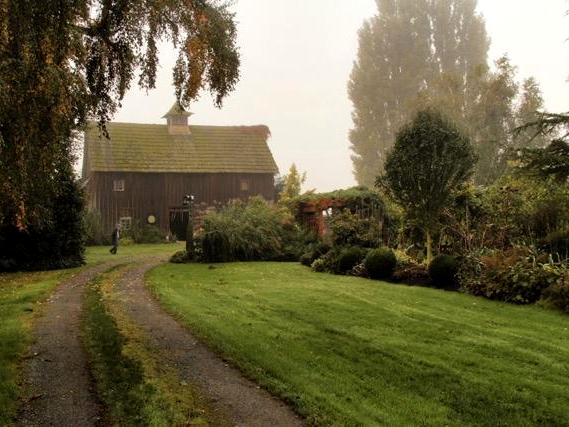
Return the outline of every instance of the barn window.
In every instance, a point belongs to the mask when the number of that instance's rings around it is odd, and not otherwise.
[[[240,182],[240,190],[243,191],[249,191],[250,185],[250,183],[248,179],[241,179]]]
[[[120,217],[119,221],[122,230],[128,230],[131,228],[132,222],[132,217]]]
[[[114,180],[113,183],[113,191],[124,191],[125,187],[125,182],[122,178],[121,180]]]

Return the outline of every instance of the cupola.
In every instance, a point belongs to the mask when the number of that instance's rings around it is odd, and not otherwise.
[[[168,112],[162,117],[167,119],[168,132],[172,135],[189,135],[190,133],[188,123],[188,119],[193,113],[185,111],[181,105],[176,101],[172,106]]]

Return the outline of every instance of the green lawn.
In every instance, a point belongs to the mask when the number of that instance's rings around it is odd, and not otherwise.
[[[313,423],[327,425],[512,425],[569,425],[569,316],[535,307],[517,307],[456,293],[315,273],[297,264],[283,263],[236,263],[216,265],[163,265],[149,273],[148,284],[166,307],[215,348],[270,390],[286,399]]]
[[[185,242],[176,242],[178,243],[164,244],[140,244],[124,246],[119,246],[117,255],[111,255],[109,252],[110,246],[100,246],[88,247],[86,251],[86,261],[88,265],[96,264],[102,262],[119,259],[127,261],[131,258],[143,255],[160,255],[165,254],[170,255],[178,251],[185,249]]]

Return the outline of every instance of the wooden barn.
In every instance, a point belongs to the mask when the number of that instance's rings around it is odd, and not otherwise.
[[[142,224],[155,224],[165,231],[172,231],[174,221],[178,221],[184,196],[188,194],[194,195],[196,205],[202,207],[226,203],[232,199],[244,199],[257,195],[273,201],[275,195],[274,177],[278,170],[267,143],[270,133],[267,126],[204,126],[187,124],[191,113],[184,111],[176,102],[164,116],[166,124],[109,123],[107,127],[110,139],[101,136],[97,124],[91,123],[86,130],[82,173],[86,188],[88,209],[99,213],[105,231],[110,231],[117,222],[128,228],[135,220]]]

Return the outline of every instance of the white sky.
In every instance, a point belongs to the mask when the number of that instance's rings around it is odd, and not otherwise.
[[[234,7],[239,29],[238,40],[242,60],[241,79],[236,89],[225,101],[222,110],[214,108],[210,97],[206,94],[191,106],[191,123],[209,125],[242,125],[267,124],[273,132],[269,144],[282,174],[286,173],[293,162],[309,176],[304,188],[326,191],[354,185],[347,132],[351,127],[351,104],[347,96],[347,82],[357,50],[357,32],[364,20],[376,13],[375,0],[236,0]],[[486,19],[488,33],[492,40],[490,59],[495,59],[506,52],[518,67],[520,79],[534,75],[541,85],[549,111],[569,111],[569,85],[566,81],[569,71],[569,17],[564,16],[569,7],[569,0],[478,0],[478,7]],[[161,66],[156,89],[147,94],[134,87],[127,95],[115,120],[128,122],[163,123],[161,117],[175,100],[170,76],[175,54],[166,45],[161,52]]]

